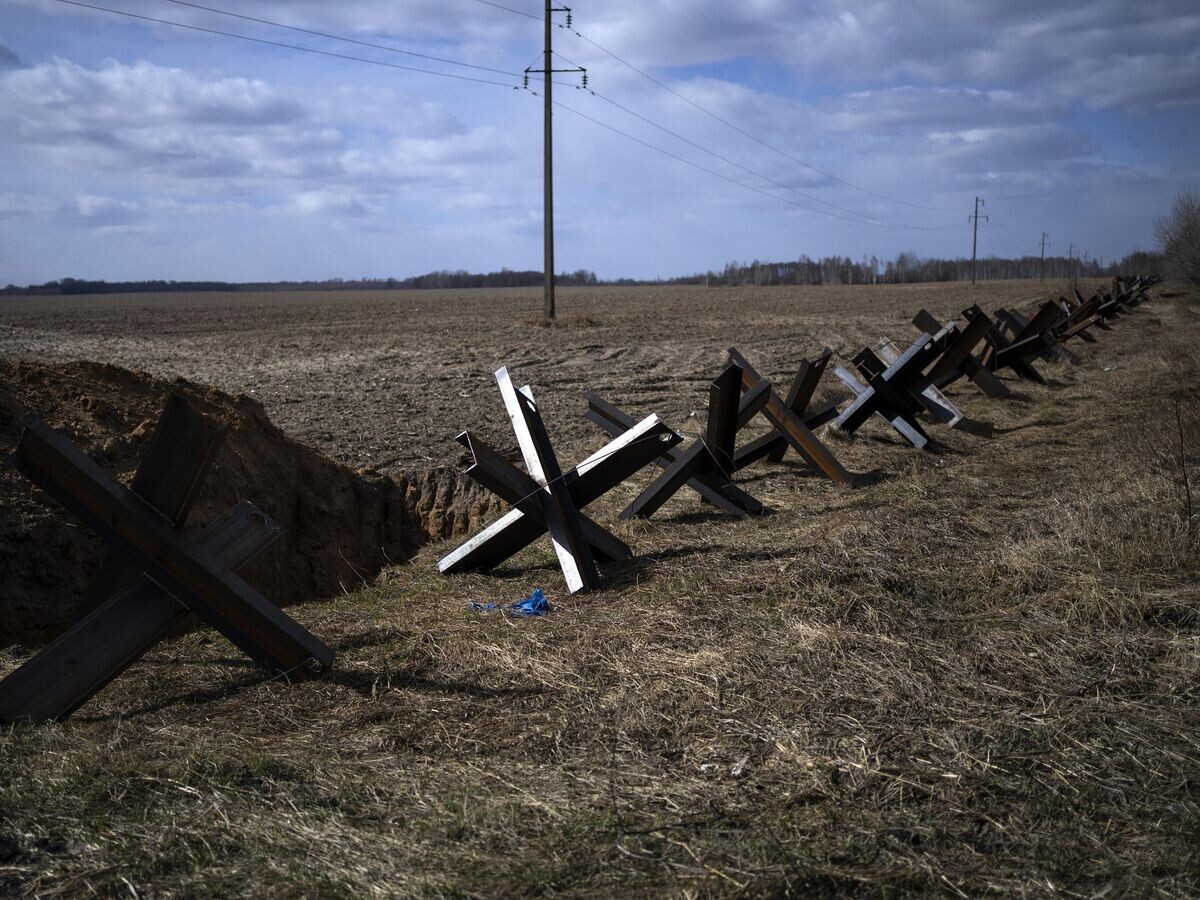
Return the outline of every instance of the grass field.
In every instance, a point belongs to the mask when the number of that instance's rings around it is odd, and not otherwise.
[[[854,491],[817,478],[794,457],[748,470],[741,485],[774,510],[762,519],[733,520],[682,494],[649,522],[614,525],[637,558],[609,570],[609,590],[568,598],[550,546],[540,542],[498,573],[441,578],[435,562],[452,544],[430,545],[362,590],[291,610],[340,654],[328,678],[296,686],[265,678],[210,632],[162,645],[64,725],[0,730],[0,893],[47,896],[648,896],[819,895],[1194,896],[1200,888],[1200,390],[1200,296],[1174,286],[1087,345],[1074,346],[1081,363],[1043,365],[1049,385],[1015,384],[1015,399],[992,401],[962,382],[950,394],[983,429],[935,432],[937,446],[919,454],[875,422],[852,439],[825,437],[848,468],[874,477]],[[979,286],[564,292],[562,325],[538,328],[535,293],[72,298],[0,300],[0,355],[100,359],[258,395],[285,429],[342,461],[408,471],[457,461],[454,433],[467,425],[506,449],[512,440],[490,372],[503,363],[532,385],[564,457],[596,449],[603,439],[581,416],[584,387],[695,434],[723,348],[735,343],[763,373],[780,379],[826,344],[847,355],[884,334],[907,340],[912,313],[1032,302],[1057,287],[1018,282]],[[513,601],[543,586],[555,612],[529,621],[467,612],[469,601]],[[645,472],[588,511],[606,525],[651,476]],[[0,650],[0,674],[20,664],[27,649]]]

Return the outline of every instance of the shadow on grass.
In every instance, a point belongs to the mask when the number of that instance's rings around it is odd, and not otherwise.
[[[852,473],[850,486],[856,488],[870,487],[881,483],[886,480],[886,474],[884,470],[880,468],[876,468],[863,473]]]
[[[681,512],[668,516],[663,516],[653,520],[658,523],[664,525],[676,526],[699,525],[726,522],[735,522],[744,518],[759,519],[776,514],[774,510],[764,506],[760,513],[750,515],[740,516],[719,509],[706,503],[703,509],[698,511]]]
[[[484,699],[496,699],[532,696],[547,692],[543,686],[491,688],[473,682],[435,678],[425,675],[423,669],[403,668],[375,671],[368,668],[337,668],[336,661],[334,667],[317,681],[343,687],[369,698],[378,696],[381,688],[391,691],[406,690],[420,693],[466,696]],[[231,698],[252,689],[272,682],[287,683],[288,679],[266,673],[247,659],[230,658],[212,661],[251,671],[221,685],[180,692],[132,710],[99,716],[76,716],[75,721],[82,723],[98,723],[124,719],[134,719],[175,707],[207,704]],[[395,635],[381,628],[379,631],[357,635],[334,646],[338,652],[395,642]]]
[[[1065,426],[1070,423],[1062,419],[1042,419],[1016,426],[1004,428],[1002,427],[996,427],[994,432],[998,435],[1005,435],[1037,427],[1060,427]]]
[[[606,589],[617,590],[635,585],[651,574],[656,566],[674,560],[698,557],[711,552],[712,546],[686,545],[679,547],[638,555],[632,558],[605,567]]]
[[[549,692],[544,686],[514,687],[487,687],[473,682],[433,678],[410,670],[400,669],[383,672],[373,672],[369,670],[336,670],[325,677],[324,681],[349,689],[367,698],[377,697],[381,691],[410,691],[418,693],[464,696],[480,699],[506,699],[537,696]]]
[[[998,430],[994,423],[982,421],[966,417],[963,417],[955,427],[956,431],[974,436],[985,438],[994,438],[998,432]]]

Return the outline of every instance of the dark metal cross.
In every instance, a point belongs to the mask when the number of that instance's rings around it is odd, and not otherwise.
[[[106,541],[109,547],[85,597],[84,617],[0,683],[0,721],[48,721],[68,716],[194,612],[272,673],[300,680],[319,674],[333,662],[333,651],[234,574],[275,541],[281,530],[263,513],[248,503],[237,504],[193,540],[181,530],[223,434],[178,394],[171,395],[130,489],[122,486],[35,416],[26,417],[20,442],[8,462]]]
[[[735,348],[729,348],[729,358],[742,369],[743,385],[748,391],[759,390],[766,386],[768,394],[760,412],[772,426],[772,431],[747,445],[734,455],[734,469],[739,470],[765,456],[776,461],[782,460],[788,447],[792,448],[815,469],[839,484],[855,484],[855,478],[814,433],[815,429],[837,417],[840,399],[831,400],[810,411],[809,404],[833,351],[827,348],[814,364],[803,360],[785,399],[781,399],[769,384]]]
[[[851,435],[873,415],[878,415],[918,449],[926,448],[930,439],[915,417],[922,406],[942,422],[953,425],[963,417],[930,383],[924,373],[925,369],[932,366],[944,352],[953,334],[951,328],[943,328],[936,334],[925,332],[909,347],[888,362],[866,347],[852,360],[867,384],[863,384],[856,376],[840,365],[835,370],[836,374],[857,396],[832,424]]]
[[[976,304],[962,312],[970,324],[981,318],[988,325],[985,334],[987,346],[981,358],[983,365],[990,371],[994,373],[1006,367],[1011,368],[1019,377],[1045,385],[1045,379],[1029,361],[1031,357],[1037,356],[1043,344],[1042,338],[1036,336],[1020,345],[1015,344],[1006,336],[992,319]]]
[[[680,438],[654,415],[648,416],[597,452],[564,473],[560,467],[529,386],[516,390],[505,367],[495,373],[528,472],[522,472],[486,444],[466,431],[457,440],[473,454],[468,476],[512,505],[512,509],[439,561],[439,570],[445,574],[492,568],[549,532],[570,593],[602,587],[595,559],[618,560],[633,556],[627,546],[580,511],[679,442]]]
[[[657,457],[657,464],[665,470],[619,515],[623,519],[637,517],[648,518],[685,485],[700,493],[703,498],[736,515],[752,515],[764,512],[760,502],[731,483],[736,434],[766,403],[769,385],[742,395],[742,369],[730,363],[711,384],[705,434],[683,450],[674,449]],[[611,434],[622,434],[633,419],[592,392],[586,392],[589,406],[586,416]]]
[[[928,370],[927,377],[932,384],[942,390],[963,377],[968,378],[987,395],[998,398],[1010,396],[1010,392],[1004,382],[986,368],[973,352],[975,348],[986,336],[990,323],[986,316],[969,321],[965,328],[957,328],[940,359]],[[926,310],[921,308],[912,321],[920,332],[935,334],[945,326]]]
[[[1054,361],[1065,358],[1074,363],[1078,363],[1080,359],[1063,347],[1059,339],[1059,332],[1068,315],[1056,302],[1046,301],[1031,320],[1016,309],[997,309],[994,314],[995,318],[1012,336],[1013,343],[1018,344],[1032,338],[1038,338],[1041,345],[1037,352],[1040,357],[1047,361]]]

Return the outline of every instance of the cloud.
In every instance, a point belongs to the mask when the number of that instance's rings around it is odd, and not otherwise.
[[[489,128],[469,129],[437,103],[408,99],[394,91],[367,89],[355,95],[340,86],[316,97],[299,92],[295,96],[259,80],[198,73],[141,62],[129,64],[110,61],[93,70],[63,59],[0,74],[0,135],[0,140],[41,149],[47,159],[65,169],[133,173],[139,177],[192,182],[197,189],[259,193],[280,189],[279,182],[312,183],[313,189],[333,183],[357,184],[374,190],[424,181],[462,177],[469,165],[494,164],[512,156],[510,147]]]
[[[575,28],[639,66],[670,78],[670,69],[750,59],[769,61],[800,73],[804,79],[836,80],[848,88],[913,82],[929,86],[985,85],[989,88],[1024,88],[1039,84],[1062,100],[1103,108],[1131,110],[1177,106],[1200,92],[1200,11],[1193,0],[1157,0],[1150,7],[1119,0],[917,0],[905,3],[876,0],[756,0],[752,3],[682,3],[677,0],[614,0],[575,11]],[[390,0],[228,0],[222,7],[260,18],[352,36],[392,46],[519,71],[538,48],[540,9],[534,3],[511,0],[503,5],[529,13],[526,17],[482,4],[447,4],[438,0],[413,0],[400,6]],[[610,84],[629,75],[594,45],[562,30],[555,39],[562,53],[592,67],[594,76]],[[165,17],[206,27],[251,26],[198,10],[173,6]],[[43,0],[23,0],[51,14],[94,20],[98,14]],[[419,67],[445,68],[410,57],[406,60]],[[263,35],[287,40],[287,32],[262,30]]]
[[[555,119],[560,260],[616,274],[668,273],[729,257],[888,251],[958,252],[957,233],[879,227],[818,216],[813,200],[789,193],[777,183],[887,222],[964,229],[971,197],[982,192],[997,220],[1021,232],[1003,198],[1021,194],[1031,234],[1073,215],[1124,240],[1151,217],[1092,215],[1118,199],[1149,209],[1194,166],[1183,149],[1195,143],[1200,23],[1194,0],[1160,0],[1140,8],[1123,0],[911,0],[755,0],[751,3],[613,0],[576,11],[574,27],[745,133],[727,128],[564,29],[554,32],[560,54],[589,68],[598,96],[567,90],[555,93],[562,103],[763,193],[751,193],[561,111]],[[13,0],[65,57],[0,69],[0,193],[1,245],[41,219],[47,231],[84,245],[103,229],[150,229],[160,245],[206,242],[205,265],[253,265],[256,276],[292,276],[296,266],[337,274],[353,259],[361,272],[538,265],[541,198],[541,103],[527,94],[274,50],[74,9],[46,0]],[[534,61],[542,39],[534,0],[503,0],[533,19],[472,2],[364,0],[229,0],[221,6],[250,15],[517,71]],[[163,5],[166,18],[423,66],[419,61]],[[646,117],[633,117],[601,98],[610,97]],[[134,237],[127,266],[143,265]],[[769,176],[765,182],[721,156]]]
[[[1055,124],[998,128],[984,127],[931,135],[931,143],[940,150],[938,156],[945,166],[972,173],[1003,171],[1026,171],[1049,166],[1059,161],[1089,156],[1100,149],[1100,143],[1084,133]]]
[[[60,223],[79,227],[100,228],[110,228],[116,226],[129,226],[141,222],[145,216],[144,210],[136,203],[103,196],[91,195],[80,195],[61,205],[56,212],[55,218]]]
[[[647,3],[615,2],[580,17],[579,29],[640,67],[658,69],[750,58],[771,59],[810,78],[834,81],[843,85],[915,83],[944,87],[967,84],[1017,89],[1037,85],[1061,99],[1097,107],[1132,110],[1177,104],[1200,85],[1200,14],[1193,0],[1159,0],[1151,8],[1121,0],[1065,0],[1051,4],[1029,0],[916,0],[904,3],[869,0],[765,0],[751,4],[705,4],[702,11],[668,0]],[[604,53],[585,43],[576,51],[584,63],[605,64]]]
[[[34,216],[43,216],[53,211],[54,203],[47,198],[39,194],[11,192],[0,192],[0,220],[24,218]]]
[[[900,132],[919,132],[977,127],[997,127],[1053,121],[1069,112],[1067,104],[1058,99],[1007,90],[986,90],[970,88],[931,88],[908,85],[854,92],[832,100],[823,106],[821,120],[825,127],[849,132],[891,135]]]
[[[342,216],[357,218],[378,214],[381,210],[364,197],[341,191],[320,190],[300,193],[294,196],[291,206],[294,210],[305,215]]]
[[[20,57],[8,47],[0,42],[0,70],[19,68],[21,65]]]

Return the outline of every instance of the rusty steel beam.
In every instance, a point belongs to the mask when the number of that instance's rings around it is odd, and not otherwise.
[[[575,504],[570,494],[529,387],[525,386],[519,392],[513,386],[506,367],[501,367],[495,375],[528,471],[532,478],[545,487],[544,506],[548,529],[570,592],[599,589],[601,585],[600,575],[588,544],[583,536]]]
[[[178,528],[182,528],[192,507],[202,482],[209,470],[223,441],[226,429],[215,425],[191,406],[181,394],[171,392],[130,486],[131,490],[155,508]],[[81,616],[101,605],[121,589],[138,580],[142,573],[137,566],[111,547],[106,547],[100,563],[91,579],[79,606]]]
[[[702,499],[734,515],[745,515],[746,510],[754,507],[757,502],[754,498],[724,478],[717,478],[715,473],[696,473],[686,483],[689,488],[697,492]],[[590,390],[583,393],[589,405],[584,416],[613,436],[618,437],[636,424],[636,420]],[[678,440],[653,462],[664,470],[677,462],[683,451],[679,444],[683,437],[672,431]],[[757,401],[749,392],[744,394],[739,412],[739,421],[743,411],[752,408]]]
[[[149,503],[105,474],[98,466],[34,416],[23,419],[24,430],[10,462],[51,497],[134,562],[150,577],[251,657],[272,672],[301,680],[321,673],[333,662],[331,650],[267,599],[227,569],[212,554],[177,530]]]
[[[464,432],[455,439],[471,453],[473,462],[465,474],[524,514],[528,523],[529,543],[548,529],[544,506],[545,489],[480,439]],[[608,562],[632,557],[631,549],[580,511],[587,501],[595,498],[577,478],[570,485],[572,499],[576,505],[583,535],[598,556]],[[610,486],[641,468],[647,448],[634,446],[623,448],[628,451],[625,458],[632,464],[621,469],[615,478],[606,471],[593,481]],[[619,460],[620,450],[613,452],[607,461]]]
[[[191,615],[188,608],[147,577],[141,578],[109,598],[0,682],[0,723],[43,722],[65,719]],[[222,565],[234,571],[245,566],[277,540],[282,531],[267,515],[245,501],[232,508],[197,536],[196,543]]]
[[[548,531],[546,509],[555,510],[548,498],[548,488],[518,470],[482,442],[465,433],[458,440],[472,452],[473,462],[469,475],[516,506],[439,561],[439,570],[445,574],[491,568],[509,558]],[[660,456],[671,453],[681,438],[652,414],[634,425],[571,470],[561,479],[575,508],[583,537],[605,558],[627,558],[628,548],[583,515],[580,510]]]
[[[994,372],[1003,367],[996,365],[996,354],[1010,346],[1011,342],[1000,330],[991,319],[979,306],[976,305],[963,310],[963,316],[971,321],[981,317],[987,321],[989,326],[985,337],[988,343],[988,348],[981,361],[990,371]],[[1006,363],[1021,377],[1045,385],[1045,378],[1024,358],[1015,358]]]
[[[804,422],[802,418],[780,398],[775,391],[771,389],[763,413],[778,434],[784,438],[809,464],[838,484],[855,485],[855,479]],[[751,390],[764,380],[735,348],[728,349],[728,357],[741,368],[744,389]]]
[[[734,505],[738,515],[756,515],[763,512],[762,504],[744,492],[732,493],[731,476],[734,470],[734,452],[737,430],[769,401],[770,387],[762,388],[755,385],[742,397],[742,369],[737,365],[729,362],[711,383],[705,436],[677,455],[673,462],[620,514],[621,519],[648,518],[685,485],[699,477]]]

